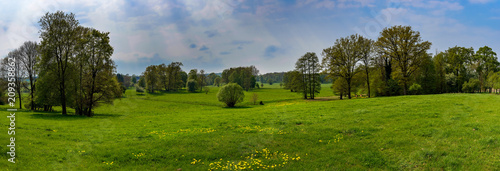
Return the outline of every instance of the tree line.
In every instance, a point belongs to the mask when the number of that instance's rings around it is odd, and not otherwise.
[[[92,109],[103,103],[112,103],[113,99],[121,97],[122,93],[121,87],[116,78],[115,73],[116,67],[111,57],[114,48],[110,45],[109,32],[103,32],[96,29],[81,26],[73,13],[68,14],[61,11],[53,13],[47,13],[39,19],[41,43],[29,41],[25,42],[22,46],[12,51],[8,55],[2,62],[2,77],[2,90],[6,91],[6,86],[8,68],[7,58],[15,58],[16,64],[14,74],[17,97],[20,109],[22,109],[24,100],[22,95],[23,89],[29,91],[28,102],[24,105],[31,110],[38,110],[51,111],[53,106],[62,106],[62,115],[68,115],[67,107],[75,109],[75,114],[89,116],[93,115]]]
[[[394,26],[382,30],[377,40],[375,41],[356,34],[337,39],[333,46],[323,49],[322,54],[321,73],[327,74],[333,81],[332,87],[342,100],[345,95],[350,99],[352,94],[365,94],[369,96],[386,96],[416,94],[422,94],[472,92],[490,92],[500,90],[500,64],[497,59],[496,53],[488,46],[481,47],[476,52],[472,47],[468,48],[456,46],[435,54],[427,53],[433,43],[422,40],[419,32],[412,30],[410,26]],[[311,65],[318,65],[314,62],[304,62],[306,56],[316,56],[309,52],[298,60],[294,71],[287,72],[283,78],[284,88],[296,92],[308,93],[310,98],[314,98],[314,86],[310,82],[318,83],[315,75],[320,71],[310,71],[304,72],[304,66],[308,69],[316,68]]]

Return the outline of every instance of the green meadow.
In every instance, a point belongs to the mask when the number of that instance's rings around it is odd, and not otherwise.
[[[227,108],[216,99],[218,87],[210,87],[210,93],[189,93],[182,91],[173,93],[137,94],[134,89],[127,90],[123,98],[115,100],[113,105],[104,105],[96,108],[94,117],[82,117],[73,115],[63,116],[58,108],[53,112],[44,112],[21,110],[16,113],[16,164],[8,162],[7,146],[10,142],[7,132],[9,125],[7,106],[2,106],[0,121],[2,128],[0,136],[1,152],[0,170],[194,170],[472,170],[496,170],[500,168],[500,96],[489,94],[447,94],[366,98],[356,98],[349,100],[338,100],[325,83],[317,100],[302,100],[300,94],[281,89],[277,84],[271,85],[265,84],[264,88],[245,92],[245,101],[234,108]],[[258,94],[258,101],[263,101],[264,105],[255,105],[249,101],[253,93]]]

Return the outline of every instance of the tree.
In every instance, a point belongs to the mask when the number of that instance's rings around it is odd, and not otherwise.
[[[136,84],[137,82],[137,76],[136,75],[132,75],[132,80],[131,80],[133,84]]]
[[[348,92],[348,85],[345,79],[339,78],[335,80],[332,85],[332,89],[338,93],[340,101],[341,100],[344,98],[342,97],[346,95],[346,94],[350,94],[350,92]]]
[[[310,99],[314,99],[315,95],[315,94],[319,93],[320,89],[321,89],[321,85],[319,77],[319,72],[321,68],[321,66],[318,58],[314,52],[308,52],[300,58],[298,60],[296,63],[296,70],[300,72],[302,76],[302,86],[301,90],[303,91],[304,97],[306,100],[308,97],[308,93]]]
[[[474,51],[472,47],[470,48],[460,47],[457,46],[447,49],[444,54],[445,54],[444,59],[447,64],[446,71],[447,69],[447,74],[453,74],[454,76],[448,78],[454,78],[454,80],[449,80],[453,82],[452,91],[455,92],[461,92],[463,83],[467,80],[469,80],[467,66],[470,66],[473,57]]]
[[[406,95],[410,78],[415,71],[420,66],[423,56],[426,55],[426,51],[430,48],[431,44],[430,42],[422,40],[418,31],[413,31],[410,26],[394,26],[392,27],[383,29],[380,36],[375,44],[380,50],[384,55],[390,56],[396,63],[401,73],[403,85],[403,94]]]
[[[30,108],[31,110],[35,110],[34,98],[35,92],[35,79],[38,74],[38,70],[36,66],[38,62],[39,54],[37,50],[38,46],[37,42],[27,41],[19,48],[20,58],[23,70],[26,71],[27,76],[29,80],[29,87],[25,86],[30,92]]]
[[[432,54],[428,54],[423,57],[422,62],[420,66],[414,74],[415,80],[414,82],[420,85],[421,85],[422,90],[417,93],[423,94],[427,94],[438,93],[437,88],[437,81],[436,76],[437,76],[435,64],[432,59]]]
[[[66,110],[68,99],[72,93],[68,93],[69,90],[67,86],[69,83],[68,72],[71,68],[71,59],[78,54],[75,50],[79,39],[79,32],[78,27],[79,23],[75,18],[73,13],[67,14],[61,11],[57,11],[56,13],[46,13],[39,21],[41,28],[40,33],[40,37],[42,40],[40,44],[41,62],[40,66],[42,70],[49,70],[56,78],[55,80],[58,84],[57,88],[59,92],[60,100],[62,107],[62,114],[67,116],[67,110]]]
[[[214,80],[214,86],[215,86],[219,87],[221,83],[221,77],[216,77]]]
[[[251,102],[255,105],[257,104],[258,98],[258,94],[257,93],[253,93],[251,98]]]
[[[333,77],[340,77],[345,80],[347,86],[348,98],[351,99],[351,89],[352,79],[356,73],[355,72],[357,62],[363,57],[359,50],[363,43],[365,43],[365,38],[356,34],[348,37],[344,38],[337,39],[333,46],[328,48],[324,49],[322,54],[323,56],[323,64],[326,68],[326,72]]]
[[[22,109],[22,93],[23,81],[24,78],[26,73],[24,69],[21,64],[21,61],[22,57],[20,49],[14,49],[13,51],[9,52],[7,57],[4,58],[3,65],[7,68],[12,68],[15,70],[11,73],[13,73],[14,81],[14,88],[17,94],[18,99],[17,97],[16,101],[19,101],[20,107],[19,105],[19,109]],[[16,64],[13,66],[8,67],[9,64],[10,66],[12,62]]]
[[[371,97],[370,84],[369,72],[372,61],[373,47],[374,41],[370,39],[359,38],[359,47],[361,55],[361,62],[363,63],[363,67],[365,71],[366,77],[366,81],[368,93],[368,97]]]
[[[269,85],[272,85],[273,84],[273,80],[272,79],[268,79],[267,81]]]
[[[200,72],[197,80],[198,82],[198,84],[200,88],[199,87],[201,93],[201,90],[202,92],[204,86],[205,86],[207,75],[206,77],[205,72],[204,70],[200,70]]]
[[[480,48],[479,49],[473,57],[474,66],[476,70],[479,79],[480,85],[480,89],[482,90],[486,90],[484,89],[489,88],[491,93],[491,87],[486,86],[486,83],[485,83],[489,76],[490,71],[496,72],[495,71],[498,67],[500,64],[497,59],[496,55],[497,55],[490,47],[486,46]]]
[[[241,67],[225,69],[222,73],[222,81],[228,81],[224,83],[236,83],[241,86],[247,91],[251,89],[255,88],[257,73],[258,75],[258,71],[255,67],[255,66],[252,66],[248,67]]]
[[[285,74],[283,78],[284,85],[284,89],[287,89],[291,91],[292,92],[301,92],[303,89],[303,85],[304,85],[303,81],[303,77],[302,75],[299,71],[295,70],[296,71],[290,71],[286,73]]]
[[[219,77],[218,75],[212,72],[213,73],[211,73],[207,76],[207,80],[206,81],[207,85],[214,85],[215,79],[215,78]]]
[[[161,82],[158,80],[160,74],[159,67],[155,65],[152,65],[147,67],[145,72],[143,74],[146,82],[147,90],[152,93],[159,89],[160,86],[159,86]]]
[[[198,86],[198,82],[197,81],[193,79],[189,79],[186,86],[187,87],[187,91],[192,92],[196,92]]]
[[[112,103],[112,100],[116,97],[121,97],[122,91],[120,84],[114,75],[116,68],[111,57],[114,51],[112,46],[110,45],[109,32],[103,32],[93,29],[89,29],[84,35],[83,39],[85,39],[84,45],[80,52],[79,58],[82,58],[83,73],[81,79],[81,92],[84,92],[78,97],[83,104],[76,112],[87,116],[92,116],[93,114],[92,109],[99,105],[101,103]],[[126,81],[130,83],[130,79]],[[126,77],[131,78],[128,75]]]
[[[197,72],[198,73],[197,69],[193,69],[189,71],[188,78],[187,82],[186,87],[190,92],[195,92],[198,88],[199,87],[198,82],[198,76]],[[195,84],[189,82],[191,82],[194,81],[197,83]],[[190,87],[190,86],[194,86],[195,87]]]
[[[172,62],[172,63],[168,65],[168,75],[169,79],[168,86],[167,90],[174,90],[176,91],[184,86],[184,83],[182,74],[186,72],[184,72],[182,71],[181,66],[183,66],[184,65],[180,62]]]
[[[229,83],[219,89],[219,92],[217,93],[217,97],[219,101],[224,103],[229,107],[234,107],[235,105],[236,104],[242,102],[244,99],[244,92],[243,88],[239,85],[235,83]]]
[[[415,83],[413,84],[409,87],[409,91],[413,93],[412,94],[416,95],[420,94],[420,93],[422,90],[422,88],[420,84]]]
[[[495,92],[498,93],[500,88],[500,72],[494,72],[496,73],[492,73],[488,74],[491,76],[488,77],[487,82],[488,86],[492,87],[492,89],[495,89]]]
[[[473,78],[468,81],[464,82],[463,86],[462,87],[462,91],[468,93],[473,93],[478,90],[480,90],[480,83],[478,79]]]
[[[446,65],[444,57],[446,55],[442,52],[436,54],[433,59],[434,64],[436,73],[436,79],[437,89],[437,93],[442,93],[447,92],[446,87]]]
[[[146,86],[146,84],[145,77],[143,76],[139,78],[139,82],[138,82],[140,87],[145,88]]]

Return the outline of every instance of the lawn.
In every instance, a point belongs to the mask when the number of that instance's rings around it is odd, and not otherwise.
[[[241,169],[310,170],[457,170],[500,170],[500,104],[500,96],[488,94],[448,94],[367,98],[344,100],[323,100],[337,97],[320,100],[302,100],[300,94],[281,89],[278,84],[265,84],[264,88],[246,92],[245,102],[234,108],[226,108],[216,100],[217,87],[210,87],[210,93],[187,93],[183,91],[175,93],[138,94],[132,89],[128,89],[124,98],[116,100],[113,105],[106,105],[96,108],[94,117],[63,116],[58,112],[34,112],[23,110],[16,113],[16,164],[8,162],[7,147],[9,143],[7,106],[1,106],[3,131],[0,135],[1,152],[0,170],[177,170]],[[249,102],[252,93],[257,93],[264,105],[254,105]],[[328,85],[324,85],[318,97],[334,96]]]

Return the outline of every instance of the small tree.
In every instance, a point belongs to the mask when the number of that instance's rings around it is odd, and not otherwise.
[[[140,94],[144,93],[144,88],[141,87],[137,85],[135,85],[136,91],[136,93],[140,93]]]
[[[269,86],[270,85],[274,84],[273,83],[273,80],[272,79],[268,79]]]
[[[190,92],[195,92],[198,86],[198,82],[194,79],[189,79],[187,83],[187,90]]]
[[[262,82],[261,85],[262,89],[264,86],[264,84]]]
[[[229,83],[219,89],[219,92],[217,93],[217,97],[219,101],[224,103],[229,107],[234,107],[235,105],[236,104],[242,102],[244,98],[244,92],[243,88],[239,85],[235,83]]]
[[[411,85],[409,89],[410,92],[415,95],[420,94],[420,93],[422,89],[421,85],[420,85],[416,83],[415,83]]]
[[[253,94],[251,98],[251,102],[255,105],[257,104],[258,98],[258,94],[257,93],[253,93]]]
[[[203,87],[203,91],[207,94],[210,92],[210,88],[208,87]]]
[[[146,83],[144,77],[140,77],[139,82],[138,82],[140,87],[144,88],[145,86],[146,88]]]

